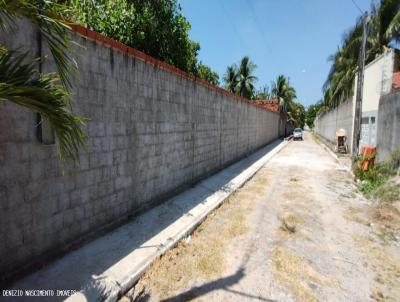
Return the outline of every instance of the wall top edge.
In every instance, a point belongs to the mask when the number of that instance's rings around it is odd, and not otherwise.
[[[234,98],[237,100],[267,112],[276,113],[252,102],[247,99],[197,77],[162,61],[150,56],[136,49],[126,45],[118,41],[105,36],[95,31],[89,29],[81,25],[68,21],[67,23],[71,28],[73,32],[83,37],[106,45],[118,51],[128,54],[129,56],[137,58],[158,68],[164,70],[208,88],[217,92]]]

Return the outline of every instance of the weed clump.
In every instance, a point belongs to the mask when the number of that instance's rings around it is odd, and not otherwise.
[[[280,218],[282,223],[281,228],[282,229],[291,233],[295,233],[296,231],[297,225],[300,223],[300,219],[292,212],[284,212],[282,216]]]
[[[398,197],[398,192],[400,191],[399,186],[394,185],[390,190],[384,189],[386,190],[382,190],[384,184],[388,182],[389,179],[397,174],[399,170],[398,169],[400,162],[400,152],[397,151],[392,153],[391,160],[369,167],[369,169],[365,171],[358,166],[355,167],[354,172],[355,176],[360,182],[359,186],[361,191],[368,197],[374,197],[380,201],[390,202],[394,202],[396,197]]]

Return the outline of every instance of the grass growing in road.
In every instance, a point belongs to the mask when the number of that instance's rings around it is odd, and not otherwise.
[[[286,248],[279,246],[274,246],[271,250],[270,254],[273,262],[274,275],[279,282],[290,290],[297,301],[310,301],[308,302],[318,301],[318,299],[311,287],[325,286],[338,286],[338,281],[334,279],[322,275],[312,268],[305,259],[297,255],[292,251]]]
[[[252,200],[246,197],[246,193],[234,194],[218,209],[208,216],[206,220],[198,227],[192,235],[190,240],[184,240],[154,263],[141,279],[145,286],[155,290],[160,300],[171,296],[179,289],[189,286],[193,280],[210,280],[225,270],[226,264],[224,255],[227,244],[234,238],[247,232],[249,228],[246,220],[248,214],[252,207]],[[254,189],[259,190],[255,185]]]
[[[354,239],[361,248],[367,257],[368,265],[375,273],[375,279],[374,277],[375,284],[371,284],[371,298],[376,301],[386,301],[390,302],[399,301],[400,295],[400,258],[396,251],[389,247],[381,244],[371,236],[355,236]]]
[[[377,200],[381,202],[388,203],[393,203],[397,201],[400,201],[400,177],[397,177],[390,179],[370,192],[369,195],[372,199]]]
[[[289,211],[285,211],[281,217],[280,217],[282,225],[281,224],[281,229],[288,232],[292,233],[296,232],[297,225],[298,226],[301,222],[302,220],[294,213]]]

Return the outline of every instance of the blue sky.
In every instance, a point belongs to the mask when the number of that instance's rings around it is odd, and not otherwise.
[[[201,46],[199,57],[201,61],[219,73],[221,79],[228,65],[238,62],[244,55],[248,55],[257,66],[256,75],[258,77],[257,88],[266,84],[270,87],[270,82],[280,74],[284,74],[290,77],[291,82],[297,91],[299,101],[306,106],[319,100],[322,96],[321,90],[331,65],[327,61],[328,56],[334,53],[340,43],[343,32],[351,27],[355,22],[360,13],[351,0],[180,0],[183,13],[193,26],[190,33],[192,39],[199,42]],[[354,0],[363,11],[370,9],[370,0]]]

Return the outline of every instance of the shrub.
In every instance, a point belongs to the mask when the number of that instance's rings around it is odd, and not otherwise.
[[[390,177],[396,175],[400,162],[400,152],[396,150],[392,154],[390,160],[370,167],[367,171],[365,171],[357,165],[355,165],[354,174],[357,179],[361,180],[360,190],[366,195],[368,196],[374,191],[387,181]],[[360,157],[357,158],[360,160]]]

